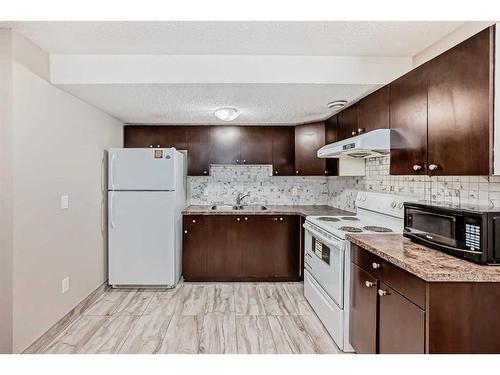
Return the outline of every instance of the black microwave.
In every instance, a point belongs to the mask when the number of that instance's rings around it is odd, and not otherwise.
[[[433,203],[407,202],[404,206],[404,231],[403,235],[413,241],[467,260],[482,264],[500,264],[500,211],[494,211],[485,207],[465,206],[457,206]]]

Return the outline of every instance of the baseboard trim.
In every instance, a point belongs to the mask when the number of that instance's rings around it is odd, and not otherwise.
[[[31,345],[22,352],[24,354],[35,354],[39,353],[41,349],[45,348],[52,341],[66,328],[73,322],[94,302],[109,288],[107,280],[97,288],[76,306],[51,327]]]

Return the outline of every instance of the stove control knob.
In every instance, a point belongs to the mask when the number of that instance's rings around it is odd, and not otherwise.
[[[358,201],[361,201],[361,195],[358,195],[357,198]]]
[[[397,204],[396,200],[395,202],[394,200],[392,203],[391,201],[391,206],[392,208],[396,208]]]
[[[397,206],[399,209],[402,209],[404,205],[403,206],[403,202],[399,202]]]
[[[366,196],[362,195],[361,197],[362,201],[366,201]]]

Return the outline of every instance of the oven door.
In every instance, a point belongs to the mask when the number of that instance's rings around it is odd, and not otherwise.
[[[446,212],[408,205],[405,208],[405,234],[409,237],[422,240],[427,243],[443,246],[451,250],[454,249],[458,250],[463,247],[461,229],[463,226],[463,215],[457,212],[453,213]]]
[[[305,224],[305,250],[304,267],[337,305],[343,309],[344,298],[343,293],[344,267],[344,259],[345,255],[344,248],[344,241],[328,238],[313,227],[310,223]]]

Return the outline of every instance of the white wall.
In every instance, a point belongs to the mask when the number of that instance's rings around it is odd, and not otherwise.
[[[492,25],[495,22],[487,21],[473,21],[469,22],[466,22],[440,40],[425,49],[413,57],[413,66],[416,67],[428,61],[479,32]]]
[[[13,218],[12,197],[12,124],[12,39],[10,30],[0,29],[0,152],[0,353],[8,353],[12,351],[12,255],[13,247],[12,222]]]
[[[44,79],[44,52],[32,46],[26,50],[25,41],[20,42],[11,36],[12,99],[12,135],[5,131],[5,127],[0,128],[2,142],[0,146],[2,174],[2,213],[6,202],[3,184],[5,162],[11,157],[13,190],[10,201],[13,205],[12,224],[10,234],[13,238],[13,266],[10,270],[13,282],[11,286],[13,323],[13,351],[20,353],[107,279],[105,224],[105,181],[103,167],[104,151],[108,148],[122,146],[123,123],[92,106],[53,86]],[[3,268],[9,261],[4,250],[4,235],[10,235],[2,226],[1,281],[2,300],[4,295],[4,289],[8,289],[8,267]],[[61,291],[61,280],[67,276],[71,277],[70,290],[64,295]],[[60,210],[61,194],[69,194],[70,205],[68,210]],[[3,351],[4,333],[8,335],[8,327],[2,322],[0,326],[0,344]],[[0,105],[0,121],[4,124],[5,102]],[[5,141],[4,134],[12,145],[11,152]],[[1,319],[8,318],[2,306]],[[0,90],[3,95],[3,81],[0,75]],[[5,72],[0,57],[0,73]],[[0,40],[4,31],[0,30]]]

